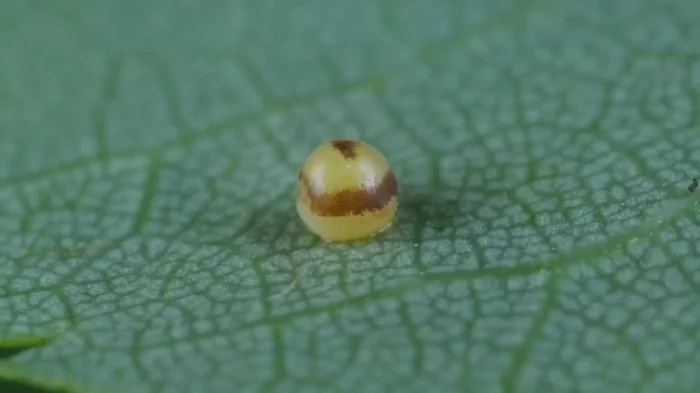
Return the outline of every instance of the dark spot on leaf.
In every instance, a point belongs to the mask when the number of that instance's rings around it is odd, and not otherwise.
[[[698,179],[694,178],[693,177],[691,185],[689,185],[688,189],[690,192],[694,192],[698,187],[699,186]]]

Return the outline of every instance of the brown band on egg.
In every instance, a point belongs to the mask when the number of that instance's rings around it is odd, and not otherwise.
[[[319,216],[341,216],[358,215],[363,213],[377,211],[387,206],[393,199],[397,197],[398,189],[397,182],[394,174],[390,169],[385,175],[381,182],[372,188],[361,188],[349,190],[345,190],[333,193],[324,193],[319,190],[314,190],[314,187],[306,176],[302,175],[302,180],[305,190],[301,190],[306,195],[310,210],[315,214]]]
[[[358,141],[350,140],[340,139],[331,141],[331,145],[343,155],[347,159],[354,159],[358,153],[356,151],[359,146]]]

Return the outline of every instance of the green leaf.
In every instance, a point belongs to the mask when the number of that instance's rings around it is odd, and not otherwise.
[[[0,360],[0,387],[62,388],[81,393],[368,392],[697,392],[700,384],[700,232],[699,195],[685,189],[700,170],[700,2],[672,0],[277,1],[3,0],[0,11],[0,343],[47,342]],[[363,244],[337,245],[321,242],[299,222],[294,207],[295,176],[305,156],[324,140],[342,137],[360,137],[385,153],[399,179],[401,200],[397,223],[385,234]]]

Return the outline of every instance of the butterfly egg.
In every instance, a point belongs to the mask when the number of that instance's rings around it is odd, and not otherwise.
[[[395,176],[387,160],[377,149],[362,141],[342,139],[329,141],[316,148],[305,160],[299,173],[297,186],[296,205],[298,214],[308,229],[326,241],[333,242],[348,242],[366,239],[383,231],[392,224],[398,207],[398,188]]]

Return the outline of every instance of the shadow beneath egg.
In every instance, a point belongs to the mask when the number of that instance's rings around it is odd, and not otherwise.
[[[299,217],[298,217],[294,203],[284,203],[277,205],[261,209],[251,214],[248,220],[241,228],[237,236],[243,243],[269,246],[271,251],[278,249],[281,243],[298,246],[308,246],[321,241],[308,231]]]
[[[364,243],[368,240],[397,240],[412,241],[418,237],[418,231],[424,231],[428,229],[438,233],[449,231],[453,231],[456,226],[463,225],[465,218],[474,214],[459,198],[452,198],[434,193],[417,191],[412,190],[400,196],[398,208],[394,222],[388,228],[369,239],[341,243],[325,242],[307,229],[297,214],[293,201],[279,205],[274,208],[256,213],[256,218],[247,225],[247,229],[241,235],[246,237],[250,242],[269,244],[273,244],[281,239],[286,239],[295,244],[309,246],[319,243],[329,245],[350,245]]]
[[[461,221],[466,213],[463,202],[456,198],[452,198],[434,193],[417,191],[410,191],[404,193],[400,198],[395,225],[400,231],[413,237],[417,237],[419,231],[423,231],[427,229],[431,229],[436,232],[442,232],[455,227],[457,220]]]
[[[386,241],[415,241],[427,230],[434,234],[452,234],[456,228],[463,228],[476,220],[476,210],[480,204],[470,202],[463,197],[447,195],[419,189],[410,189],[399,196],[399,204],[395,220],[388,228],[369,239],[340,243],[326,242],[309,231],[298,216],[293,198],[263,206],[251,212],[246,222],[235,236],[241,243],[269,246],[271,250],[278,250],[280,246],[296,248],[307,248],[318,244],[333,245],[351,245],[365,242],[369,240]]]
[[[458,235],[465,238],[476,237],[486,231],[485,223],[489,221],[483,217],[504,216],[504,210],[513,205],[512,197],[509,189],[482,187],[466,188],[444,188],[440,190],[431,189],[427,187],[414,187],[407,190],[400,196],[399,209],[395,226],[400,230],[391,237],[418,241],[426,237],[443,238],[453,238]]]

